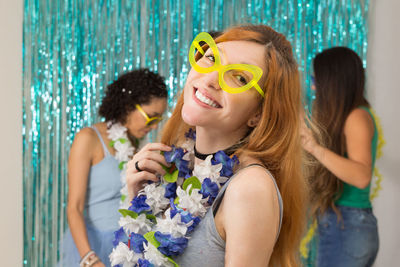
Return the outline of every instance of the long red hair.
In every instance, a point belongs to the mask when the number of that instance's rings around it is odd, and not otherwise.
[[[298,253],[299,245],[305,225],[306,188],[302,173],[302,152],[300,141],[299,129],[301,104],[301,91],[298,68],[292,52],[292,47],[283,35],[264,25],[245,25],[231,28],[215,39],[216,43],[236,40],[256,42],[265,46],[266,53],[266,73],[262,87],[265,93],[265,99],[260,98],[261,118],[259,123],[249,134],[244,143],[235,153],[240,158],[247,156],[254,158],[262,162],[274,176],[282,196],[284,209],[283,214],[283,221],[281,231],[270,260],[270,266],[281,266],[290,267],[299,265]],[[165,126],[162,137],[162,142],[169,145],[181,143],[184,139],[184,134],[190,127],[181,119],[181,112],[183,104],[183,94],[182,94],[171,117]]]

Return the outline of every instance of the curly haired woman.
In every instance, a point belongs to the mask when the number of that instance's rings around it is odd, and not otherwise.
[[[105,122],[96,123],[91,127],[84,128],[76,136],[71,148],[68,167],[68,180],[69,186],[67,212],[69,228],[64,237],[62,244],[62,260],[60,264],[64,266],[91,266],[95,267],[110,266],[108,256],[112,250],[113,233],[118,227],[119,214],[118,209],[121,197],[120,191],[122,186],[120,179],[119,161],[116,157],[116,148],[110,145],[112,134],[109,130],[119,124],[119,129],[124,129],[132,151],[137,145],[137,141],[155,128],[166,108],[167,102],[167,89],[162,77],[146,69],[141,69],[125,73],[107,87],[107,91],[99,110],[99,115],[105,118]]]

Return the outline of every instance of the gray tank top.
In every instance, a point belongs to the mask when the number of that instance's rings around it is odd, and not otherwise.
[[[225,251],[225,241],[220,236],[216,228],[214,217],[222,200],[227,187],[232,180],[233,180],[237,173],[230,178],[226,184],[222,187],[211,208],[207,212],[205,216],[189,239],[188,247],[185,249],[184,253],[173,259],[180,267],[224,267]],[[263,168],[269,175],[273,181],[277,191],[280,213],[280,221],[278,230],[277,239],[281,228],[283,211],[283,205],[281,196],[275,180],[270,172],[262,166],[258,164],[252,164],[244,168],[255,166]]]

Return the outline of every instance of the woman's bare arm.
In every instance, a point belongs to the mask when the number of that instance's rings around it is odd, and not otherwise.
[[[216,216],[216,220],[217,228],[220,234],[226,241],[225,266],[267,266],[274,246],[279,224],[279,204],[276,189],[271,178],[261,167],[250,167],[241,171],[229,185]]]
[[[91,128],[84,128],[76,136],[70,151],[68,167],[68,180],[69,190],[68,195],[67,216],[70,230],[75,243],[81,257],[91,250],[87,235],[83,214],[88,180],[88,176],[92,161],[93,149],[97,137]]]
[[[363,188],[367,187],[370,182],[372,174],[372,168],[371,143],[374,133],[374,127],[372,119],[368,112],[362,109],[355,109],[348,117],[345,123],[344,129],[344,133],[346,140],[346,147],[348,158],[343,157],[326,148],[321,146],[315,142],[310,131],[303,128],[302,132],[303,144],[304,148],[308,151],[330,171],[337,177],[347,183],[362,189]]]

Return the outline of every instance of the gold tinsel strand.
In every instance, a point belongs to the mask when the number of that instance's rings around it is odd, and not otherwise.
[[[384,138],[382,126],[380,120],[380,119],[376,114],[376,112],[372,109],[370,109],[372,115],[374,119],[376,127],[378,134],[378,142],[377,146],[376,159],[377,159],[381,158],[382,154],[382,149],[386,142]],[[371,201],[377,197],[379,193],[380,190],[382,189],[381,184],[383,177],[379,170],[376,166],[376,162],[375,165],[373,173],[373,177],[376,177],[375,184],[371,191],[370,198]]]
[[[310,225],[306,235],[301,241],[300,246],[300,250],[301,256],[305,259],[309,258],[308,257],[309,249],[308,245],[314,236],[317,228],[317,220],[314,220],[312,224]]]

